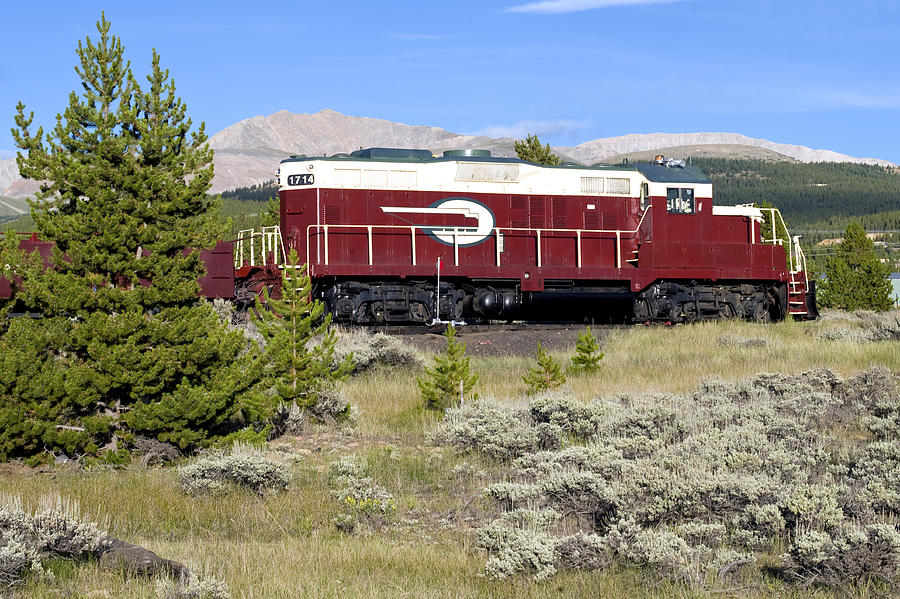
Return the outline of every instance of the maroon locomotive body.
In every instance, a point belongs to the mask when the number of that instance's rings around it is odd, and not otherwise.
[[[761,238],[762,208],[713,206],[712,183],[700,170],[677,161],[660,160],[650,164],[543,167],[517,159],[496,158],[483,151],[448,152],[437,158],[427,151],[373,148],[346,155],[319,158],[293,157],[282,162],[278,174],[281,208],[280,232],[286,247],[295,249],[313,279],[316,297],[326,303],[337,321],[363,323],[530,318],[551,319],[588,318],[602,321],[622,317],[640,321],[686,321],[711,317],[780,319],[788,315],[815,316],[814,289],[808,280],[799,243]],[[771,219],[781,218],[773,209]]]

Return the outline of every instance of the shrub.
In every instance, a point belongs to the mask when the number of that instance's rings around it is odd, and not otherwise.
[[[330,473],[333,485],[339,488],[333,493],[341,507],[341,511],[334,520],[336,527],[343,532],[353,532],[359,524],[364,524],[371,528],[380,528],[395,516],[397,509],[393,495],[366,475],[366,468],[357,456],[346,456],[331,465]]]
[[[171,444],[162,442],[152,438],[147,437],[137,436],[132,443],[134,447],[134,452],[141,455],[140,464],[145,467],[154,464],[163,464],[172,462],[180,458],[182,455],[178,448]]]
[[[563,431],[580,439],[587,439],[596,433],[600,425],[602,411],[598,404],[586,405],[578,401],[568,393],[559,391],[549,391],[538,395],[530,401],[529,410],[532,421],[539,424],[546,423],[557,426]]]
[[[350,355],[355,363],[354,375],[375,368],[403,368],[420,369],[424,367],[424,361],[418,352],[413,348],[405,344],[396,337],[380,333],[371,334],[365,331],[355,330],[338,330],[333,361],[336,365]]]
[[[734,335],[723,335],[718,338],[718,345],[721,347],[736,347],[743,348],[766,347],[769,345],[769,341],[764,338],[746,338]]]
[[[303,434],[311,423],[331,425],[342,424],[352,424],[355,418],[355,408],[350,402],[348,397],[340,390],[335,388],[328,388],[318,391],[314,405],[304,407],[300,406],[296,402],[282,403],[276,408],[272,416],[272,425],[269,438],[275,438],[285,435],[298,435]]]
[[[810,530],[797,535],[786,556],[788,562],[800,576],[809,582],[819,582],[838,586],[850,584],[862,587],[871,582],[893,584],[897,583],[900,570],[900,535],[895,526],[887,524],[873,524],[862,527],[854,524],[843,527],[833,535],[817,530]]]
[[[199,577],[191,572],[186,579],[175,581],[164,578],[158,579],[155,588],[157,595],[164,599],[230,599],[230,594],[227,586],[224,582],[212,577]]]
[[[556,562],[558,567],[571,570],[595,570],[605,568],[612,562],[613,556],[604,538],[595,534],[578,531],[578,532],[560,539],[556,547]]]
[[[429,439],[432,444],[451,446],[461,453],[477,451],[497,459],[506,461],[520,456],[527,452],[537,449],[539,444],[537,431],[524,422],[520,409],[503,404],[489,398],[485,398],[454,408],[448,409],[439,427],[430,433]]]
[[[821,339],[834,340],[843,340],[861,343],[896,340],[900,339],[900,311],[874,312],[860,310],[852,313],[842,312],[827,312],[823,314],[823,322],[826,326],[817,332],[816,336]],[[837,324],[837,328],[827,325],[829,321]]]
[[[4,544],[0,548],[0,589],[10,587],[18,583],[27,570],[41,570],[40,557],[35,549],[14,539],[2,539]]]
[[[556,553],[557,539],[544,532],[527,528],[517,528],[502,520],[497,520],[478,530],[477,545],[490,553],[485,569],[486,574],[492,578],[503,579],[518,573],[531,573],[534,580],[539,581],[552,577],[556,572]]]
[[[46,557],[80,558],[98,555],[110,547],[111,540],[96,523],[84,521],[80,515],[78,505],[57,495],[41,497],[37,511],[32,512],[24,511],[20,497],[7,497],[0,499],[0,587],[16,584],[27,570],[42,572],[41,560]]]
[[[463,452],[477,452],[507,464],[507,476],[484,488],[494,518],[479,534],[480,546],[489,552],[486,573],[499,578],[523,572],[541,578],[558,569],[603,567],[613,561],[638,565],[662,576],[706,584],[785,546],[781,570],[798,580],[837,586],[896,583],[900,509],[900,444],[895,423],[900,404],[894,375],[876,367],[845,380],[825,369],[796,375],[764,373],[743,384],[708,382],[690,396],[650,395],[582,404],[563,393],[547,393],[526,403],[483,400],[449,410],[429,438]],[[557,448],[548,439],[555,434],[559,443],[586,443]]]
[[[223,492],[230,485],[245,487],[259,494],[271,493],[287,488],[292,478],[289,466],[281,462],[268,458],[260,449],[245,445],[235,444],[229,453],[215,453],[198,459],[193,463],[178,469],[180,487],[186,494],[193,495]]]
[[[31,516],[31,532],[35,547],[39,552],[66,557],[80,557],[96,554],[109,546],[108,535],[95,523],[82,521],[77,503],[63,499],[59,496],[42,497],[38,510]]]

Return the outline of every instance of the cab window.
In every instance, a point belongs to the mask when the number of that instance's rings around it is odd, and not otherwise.
[[[667,188],[667,211],[671,214],[695,214],[695,209],[694,190],[691,188]]]

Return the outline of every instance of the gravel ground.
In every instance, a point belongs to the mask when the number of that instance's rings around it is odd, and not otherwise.
[[[513,330],[492,330],[488,331],[475,329],[468,330],[463,326],[458,328],[458,338],[467,344],[467,356],[478,356],[534,355],[538,341],[547,350],[574,351],[576,340],[585,327],[573,325],[569,328],[525,328]],[[403,342],[419,349],[437,352],[442,351],[446,343],[443,335],[435,333],[424,333],[420,334],[407,334],[400,337]],[[601,344],[609,329],[593,327],[592,331]]]

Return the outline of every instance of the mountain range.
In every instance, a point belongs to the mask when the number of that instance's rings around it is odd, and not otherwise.
[[[236,123],[211,136],[209,143],[215,151],[215,176],[211,190],[216,193],[230,189],[255,185],[273,179],[279,161],[293,154],[326,155],[369,147],[425,148],[437,154],[450,149],[488,149],[496,156],[515,156],[513,138],[458,134],[435,127],[413,126],[381,119],[350,116],[326,109],[314,114],[300,114],[282,111],[266,116],[256,116]],[[826,150],[817,150],[798,145],[781,144],[734,133],[630,134],[629,135],[591,140],[572,147],[553,147],[553,151],[565,159],[587,164],[603,161],[614,163],[624,158],[645,159],[658,153],[675,157],[717,157],[810,162],[852,162],[893,166],[891,162],[872,158],[857,158]],[[37,188],[36,183],[19,178],[14,158],[0,161],[0,196],[23,197],[33,195]]]

